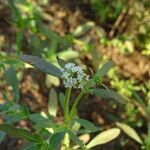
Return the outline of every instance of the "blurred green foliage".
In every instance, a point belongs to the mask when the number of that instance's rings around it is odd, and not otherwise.
[[[100,22],[105,23],[105,22],[110,21],[110,22],[116,20],[120,13],[123,8],[125,8],[125,0],[112,0],[114,1],[108,0],[91,0],[91,3],[92,7],[96,14],[99,18]]]
[[[18,58],[22,53],[30,54],[42,57],[57,65],[56,62],[56,55],[66,60],[74,60],[86,69],[90,68],[95,72],[100,66],[106,62],[107,56],[103,55],[103,56],[97,51],[94,41],[97,40],[96,45],[101,45],[105,47],[110,47],[110,49],[117,48],[122,55],[129,55],[135,52],[137,52],[145,57],[149,59],[150,53],[150,21],[149,17],[150,11],[150,4],[148,0],[137,0],[131,1],[121,0],[93,0],[87,1],[94,13],[92,14],[95,19],[82,22],[82,24],[78,24],[72,32],[66,33],[62,36],[55,32],[51,27],[55,19],[50,16],[46,10],[47,7],[50,7],[54,4],[47,0],[11,0],[3,1],[0,1],[0,11],[5,10],[10,12],[10,16],[3,16],[5,17],[0,23],[1,30],[3,30],[3,25],[1,28],[1,22],[5,22],[9,25],[5,27],[10,29],[0,33],[0,87],[4,87],[2,91],[3,95],[3,100],[7,100],[0,107],[0,112],[6,121],[15,123],[22,119],[26,118],[29,114],[29,110],[26,106],[22,106],[18,104],[19,99],[17,87],[11,85],[17,80],[10,73],[15,72],[18,79],[16,86],[18,86],[22,79],[24,69],[29,66],[24,65]],[[121,121],[137,129],[140,135],[145,141],[142,148],[149,150],[150,148],[150,132],[149,119],[147,116],[149,115],[150,87],[149,75],[146,75],[142,81],[134,78],[126,78],[123,73],[121,75],[118,68],[114,67],[108,74],[109,81],[108,85],[118,91],[118,93],[124,96],[126,100],[126,105],[124,105],[120,114],[116,114],[117,121]],[[60,84],[59,80],[51,79],[51,76],[47,76],[45,81],[49,89],[53,85]],[[10,90],[14,95],[16,101],[11,101],[6,93]],[[128,145],[130,139],[121,138],[120,142],[124,145]],[[0,140],[1,142],[6,133],[0,132]],[[87,36],[92,37],[91,32],[94,32],[94,38],[92,40]],[[9,78],[13,80],[12,84]],[[80,2],[84,5],[84,1]],[[62,5],[59,1],[58,5]],[[86,58],[90,58],[86,62]],[[92,70],[88,72],[92,74]]]

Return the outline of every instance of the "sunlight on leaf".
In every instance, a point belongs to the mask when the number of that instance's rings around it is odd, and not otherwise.
[[[56,117],[57,112],[58,100],[56,91],[53,89],[51,89],[49,96],[48,109],[49,114],[55,117]]]
[[[58,87],[60,84],[60,79],[54,76],[47,74],[46,75],[45,84],[47,88],[50,88],[52,85]]]
[[[97,77],[101,79],[113,66],[113,62],[111,61],[109,61],[106,63],[99,69],[98,70],[94,76],[95,77]]]
[[[78,26],[75,30],[73,34],[75,36],[79,36],[84,35],[84,34],[95,26],[95,23],[90,21],[88,22],[87,22]]]
[[[79,138],[85,145],[88,141],[89,143],[90,137],[90,135],[88,134],[83,134],[79,136]],[[75,150],[75,149],[79,149],[79,145],[76,145],[72,148]]]
[[[141,144],[143,143],[142,140],[136,131],[128,125],[123,123],[117,122],[116,124],[119,128],[123,130],[124,132],[125,133],[130,137],[136,141]]]
[[[111,141],[117,137],[120,133],[120,129],[116,128],[111,128],[113,129],[109,129],[107,130],[102,132],[91,140],[87,145],[86,148],[91,149],[91,148],[96,146],[99,145],[107,143]]]

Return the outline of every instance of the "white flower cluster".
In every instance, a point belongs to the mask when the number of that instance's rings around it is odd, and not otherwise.
[[[62,74],[61,77],[63,80],[63,82],[66,88],[67,87],[72,88],[72,87],[80,89],[82,89],[84,85],[89,79],[89,75],[85,74],[80,66],[75,66],[75,64],[73,63],[69,63],[65,64],[64,68],[60,69]]]

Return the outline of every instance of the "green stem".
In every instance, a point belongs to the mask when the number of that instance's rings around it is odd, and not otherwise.
[[[147,114],[148,118],[148,122],[147,131],[146,146],[146,150],[149,150],[150,148],[150,122],[149,118],[150,112],[150,100],[148,100],[148,103],[147,106],[148,104],[147,108],[147,112],[148,116]]]
[[[65,99],[64,114],[65,121],[66,123],[68,119],[69,109],[69,101],[71,93],[71,88],[67,88],[66,90]]]
[[[82,90],[75,100],[73,104],[70,112],[70,115],[71,117],[78,104],[81,98],[84,94],[85,94]]]
[[[150,148],[150,122],[148,122],[148,126],[147,129],[148,127],[147,131],[148,129],[147,133],[146,144],[146,150],[149,150]]]

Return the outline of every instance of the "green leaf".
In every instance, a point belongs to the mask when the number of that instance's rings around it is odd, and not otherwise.
[[[84,34],[95,26],[94,22],[89,22],[91,21],[87,22],[78,26],[75,30],[73,34],[75,36],[79,36],[84,35]]]
[[[114,91],[113,90],[105,89],[95,88],[90,90],[91,94],[93,94],[102,98],[107,99],[113,99],[122,104],[124,104],[125,103],[122,97],[123,96],[121,96]]]
[[[83,119],[75,119],[76,122],[77,120],[77,122],[88,130],[94,132],[101,130],[99,129],[101,128],[97,127],[92,123],[87,120]]]
[[[59,52],[57,55],[59,56],[57,57],[60,57],[66,60],[74,59],[78,57],[79,55],[80,54],[76,51],[71,49],[67,49],[67,50]]]
[[[50,40],[52,40],[58,43],[59,41],[60,43],[63,42],[61,43],[65,42],[63,38],[62,38],[57,34],[51,30],[47,27],[41,24],[40,26],[39,24],[39,28],[40,32],[41,32]]]
[[[50,150],[52,150],[57,149],[60,145],[60,144],[64,137],[66,132],[67,131],[63,130],[58,132],[53,133],[49,140],[49,146]]]
[[[23,55],[19,57],[21,58],[20,59],[29,64],[33,66],[34,66],[34,67],[39,69],[45,73],[58,77],[58,78],[61,77],[61,73],[59,68],[58,68],[52,64],[42,59],[37,56]]]
[[[57,94],[55,90],[53,89],[51,89],[49,96],[48,109],[49,114],[55,117],[56,117],[58,104]]]
[[[14,99],[18,104],[19,98],[19,82],[16,75],[15,71],[13,67],[9,67],[6,72],[6,78],[7,82],[11,87],[12,85],[14,97]]]
[[[144,105],[144,101],[142,99],[137,93],[138,92],[132,91],[132,94],[135,99],[143,106]]]
[[[54,76],[47,74],[46,75],[45,84],[48,89],[50,89],[52,86],[57,87],[60,85],[60,79]]]
[[[64,68],[65,64],[67,64],[67,62],[66,61],[62,59],[57,56],[57,61],[60,67]]]
[[[124,133],[125,133],[130,137],[136,141],[141,144],[143,143],[142,140],[136,131],[128,125],[123,123],[117,122],[116,124],[120,129],[124,131]]]
[[[63,93],[59,93],[59,101],[62,108],[64,109],[64,108],[65,100],[64,102],[65,98],[65,95]]]
[[[23,150],[40,150],[40,146],[41,147],[39,144],[35,143],[28,143],[30,144],[26,143],[28,144],[24,146],[20,149]]]
[[[28,130],[15,128],[15,127],[9,124],[3,123],[5,124],[1,124],[0,126],[0,130],[1,130],[12,136],[17,137],[15,138],[19,138],[32,142],[40,142],[40,138],[36,135],[31,134]]]
[[[6,133],[2,131],[0,131],[0,144],[2,142],[6,135]]]
[[[17,20],[18,25],[22,25],[23,21],[23,20],[20,13],[17,8],[16,9],[14,2],[15,4],[14,0],[8,0],[8,3],[12,11],[15,18],[16,20],[17,18],[16,22]]]
[[[77,131],[78,132],[76,133],[81,135],[82,134],[86,134],[95,132],[97,131],[91,131],[85,128],[83,129],[84,128],[80,129]]]
[[[49,120],[45,118],[41,115],[37,113],[29,115],[29,119],[33,122],[36,123],[45,122]]]
[[[10,107],[7,109],[9,110],[4,112],[7,113],[4,117],[7,123],[11,124],[19,121],[23,119],[24,119],[28,118],[29,114],[29,112],[28,107],[24,106],[20,107],[20,105],[11,105],[13,106],[9,105]]]
[[[94,76],[94,78],[97,78],[97,76],[100,80],[113,66],[113,62],[111,61],[109,61],[106,63],[99,69],[98,70]]]
[[[35,114],[29,115],[29,119],[33,122],[36,123],[34,126],[35,129],[40,130],[48,128],[54,128],[58,125],[54,122],[52,121],[54,120],[49,117],[50,118],[45,118],[41,115],[36,113]]]
[[[109,142],[116,138],[120,133],[120,129],[116,128],[113,128],[102,132],[95,137],[87,144],[86,148],[91,149],[93,147],[94,147],[98,145],[104,144]]]
[[[15,112],[19,110],[20,110],[20,105],[17,104],[15,105],[11,103],[6,103],[8,104],[0,104],[0,115],[3,114],[9,113],[10,112],[14,112],[15,110]]]
[[[84,146],[83,142],[78,138],[78,136],[71,131],[67,129],[67,133],[69,134],[70,140],[71,138],[73,142],[77,144],[81,147],[83,148]]]
[[[19,30],[16,34],[16,53],[19,54],[20,53],[22,49],[23,39],[23,30]]]
[[[145,139],[146,147],[145,149],[148,150],[150,149],[150,122],[148,122],[147,128],[148,128],[147,130],[147,134]]]

